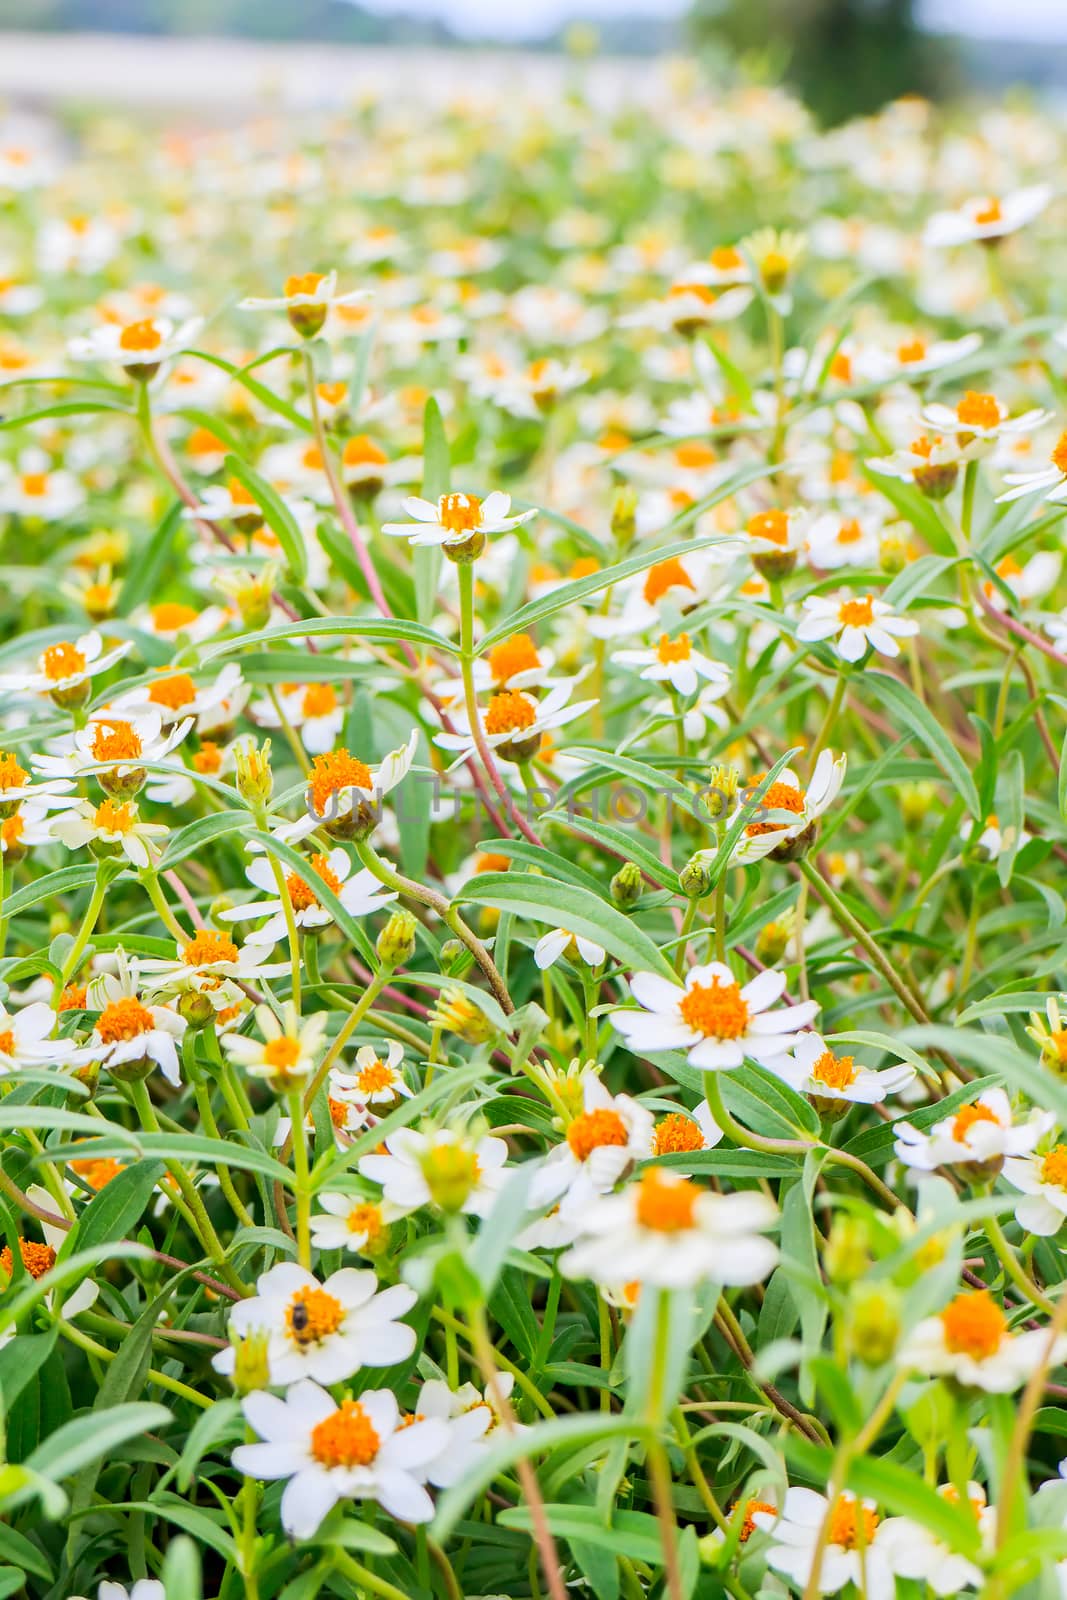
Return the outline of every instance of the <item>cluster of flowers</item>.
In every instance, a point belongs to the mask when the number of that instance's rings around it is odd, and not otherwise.
[[[1010,1594],[1044,1574],[1067,1594],[1067,1486],[1056,1472],[1067,1343],[1067,1027],[1064,1023],[1064,736],[1067,309],[1057,302],[1061,124],[1029,111],[988,110],[958,129],[915,101],[830,135],[775,90],[712,95],[682,68],[647,81],[638,110],[609,116],[578,94],[363,106],[302,131],[270,123],[146,142],[108,122],[75,153],[40,126],[0,128],[0,411],[0,1216],[1,1592],[125,1600],[372,1594],[384,1598],[777,1594]]]

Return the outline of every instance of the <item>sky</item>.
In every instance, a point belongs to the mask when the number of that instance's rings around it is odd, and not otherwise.
[[[637,13],[669,17],[683,14],[689,0],[363,0],[366,5],[383,12],[397,11],[444,19],[459,32],[515,38],[542,34],[576,14],[588,19]],[[989,0],[920,0],[920,15],[929,26],[988,37],[1043,40],[1067,38],[1067,0]]]

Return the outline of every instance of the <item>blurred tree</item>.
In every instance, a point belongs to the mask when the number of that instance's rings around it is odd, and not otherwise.
[[[955,54],[949,41],[921,33],[915,18],[915,0],[695,0],[689,24],[698,45],[717,45],[733,55],[782,60],[785,77],[821,122],[831,124],[876,111],[882,104],[909,93],[937,99],[956,88]]]

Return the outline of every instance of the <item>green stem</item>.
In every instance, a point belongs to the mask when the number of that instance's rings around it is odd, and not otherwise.
[[[301,1092],[297,1089],[291,1092],[288,1097],[291,1121],[291,1132],[294,1163],[297,1228],[298,1257],[300,1265],[309,1271],[311,1264],[310,1223],[311,1193],[306,1133],[304,1127],[304,1107]]]
[[[846,696],[848,684],[847,676],[843,672],[838,674],[833,694],[814,746],[810,754],[810,769],[813,771],[820,754],[827,746]]]
[[[209,1409],[214,1403],[212,1397],[204,1395],[168,1374],[149,1368],[146,1374],[148,1381],[193,1403],[203,1409]],[[118,1353],[97,1342],[73,1324],[57,1316],[56,1321],[60,1334],[70,1342],[89,1354],[109,1362],[114,1360]]]
[[[112,871],[101,861],[97,866],[94,888],[79,931],[63,965],[54,987],[54,999],[58,1000],[67,984],[78,969],[102,909],[108,884],[111,880]]]
[[[929,1024],[931,1020],[921,1003],[899,976],[889,960],[881,951],[870,934],[848,909],[840,898],[809,860],[805,859],[799,863],[799,870],[807,878],[840,925],[847,930],[862,947],[874,965],[912,1016],[920,1023]]]

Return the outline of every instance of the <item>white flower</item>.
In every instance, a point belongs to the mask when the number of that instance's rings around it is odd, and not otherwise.
[[[270,298],[247,297],[238,302],[238,309],[257,311],[316,309],[328,310],[332,307],[354,305],[370,297],[369,290],[355,290],[340,294],[336,293],[337,275],[336,270],[327,274],[309,273],[290,276],[285,280],[283,295]]]
[[[1067,431],[1063,431],[1051,453],[1047,467],[1028,472],[1016,473],[1005,473],[1003,481],[1011,487],[997,497],[998,503],[1010,501],[1045,490],[1044,497],[1048,502],[1061,503],[1067,498]]]
[[[765,1279],[778,1263],[778,1247],[761,1235],[779,1219],[776,1205],[760,1192],[716,1194],[666,1168],[652,1167],[618,1194],[591,1197],[577,1217],[579,1240],[559,1261],[563,1274],[614,1286],[620,1280],[620,1265],[627,1280],[666,1289],[685,1287],[707,1280],[730,1285],[750,1285]]]
[[[31,470],[5,476],[0,471],[0,511],[28,519],[57,520],[67,518],[81,507],[85,499],[85,492],[75,475],[63,469],[57,471]]]
[[[250,983],[291,970],[288,961],[266,966],[269,949],[262,945],[246,945],[241,949],[224,933],[203,927],[177,948],[175,958],[140,958],[139,969],[152,993],[171,995],[191,993],[208,995],[216,1010],[226,1009],[242,997],[238,983]]]
[[[347,710],[330,683],[315,683],[295,687],[280,694],[278,709],[269,698],[257,701],[253,709],[256,722],[268,728],[283,727],[285,722],[299,731],[306,750],[313,755],[324,754],[333,750],[344,724]]]
[[[241,1338],[258,1332],[266,1335],[271,1386],[284,1386],[308,1377],[327,1385],[344,1381],[364,1366],[383,1367],[406,1361],[416,1347],[415,1329],[394,1319],[404,1316],[416,1302],[416,1292],[401,1283],[380,1291],[374,1271],[343,1268],[322,1282],[294,1262],[281,1262],[257,1279],[257,1295],[233,1304],[230,1319],[231,1332]],[[212,1358],[215,1370],[227,1376],[234,1372],[236,1353],[233,1344]]]
[[[804,790],[793,768],[784,768],[758,799],[758,819],[766,813],[795,814],[796,821],[755,820],[747,824],[734,847],[733,860],[745,864],[758,860],[804,835],[837,799],[845,776],[847,761],[845,754],[835,757],[829,749],[819,755],[809,786]],[[739,804],[742,810],[760,787],[757,782],[739,796]]]
[[[1023,1195],[1015,1207],[1015,1219],[1026,1231],[1039,1236],[1050,1236],[1058,1232],[1067,1216],[1067,1144],[1060,1142],[1044,1154],[1008,1157],[1004,1162],[1003,1174],[1007,1181]]]
[[[1020,189],[1001,197],[989,196],[972,199],[956,210],[939,212],[929,218],[923,232],[923,243],[932,248],[943,248],[973,241],[996,239],[1020,230],[1044,211],[1053,196],[1053,188],[1045,183]]]
[[[73,785],[69,778],[55,779],[42,783],[29,783],[29,773],[21,765],[14,753],[0,749],[0,818],[10,817],[25,801],[30,800],[44,809],[59,807],[68,804],[66,797]],[[30,758],[26,758],[28,765],[34,764]]]
[[[199,685],[186,673],[166,672],[150,683],[141,685],[118,696],[110,706],[114,711],[136,715],[151,711],[159,715],[164,725],[176,723],[188,717],[194,718],[201,735],[214,728],[226,727],[235,721],[247,702],[250,690],[243,682],[239,666],[232,663],[223,667],[215,681]],[[263,722],[267,719],[257,715],[257,721]]]
[[[569,703],[577,678],[557,681],[540,701],[526,691],[507,689],[496,692],[483,712],[479,710],[485,743],[507,760],[518,761],[527,760],[537,752],[543,734],[568,723],[583,714],[596,704],[595,699]],[[453,766],[461,764],[478,749],[466,716],[457,709],[453,719],[457,725],[456,733],[443,732],[436,735],[434,741],[439,747],[458,754]]]
[[[1051,413],[1034,408],[1013,418],[1007,406],[991,393],[968,390],[954,408],[939,402],[930,403],[922,410],[922,420],[943,433],[955,432],[961,444],[970,455],[988,446],[1000,436],[1021,434],[1033,431],[1049,419]]]
[[[654,648],[617,651],[612,659],[620,665],[641,667],[640,677],[644,680],[669,683],[678,694],[687,696],[696,693],[702,678],[711,683],[723,694],[730,682],[729,668],[693,649],[689,633],[682,632],[672,637],[664,633]]]
[[[1059,552],[1040,551],[1031,556],[1024,568],[1010,555],[1001,559],[993,570],[1018,602],[1031,602],[1044,596],[1056,583],[1063,559]],[[998,610],[1006,610],[1006,602],[1001,588],[990,579],[983,582],[983,592],[991,604]]]
[[[306,804],[310,829],[317,827],[324,821],[343,822],[364,807],[376,808],[384,797],[394,789],[410,771],[418,745],[418,729],[412,731],[407,743],[388,753],[377,767],[372,767],[342,749],[315,755],[306,791]]]
[[[52,1007],[43,1001],[34,1001],[12,1013],[0,1001],[0,1078],[23,1067],[34,1068],[46,1065],[64,1067],[89,1059],[89,1053],[78,1049],[73,1040],[53,1037],[58,1018]]]
[[[160,1581],[151,1579],[138,1579],[129,1590],[119,1583],[107,1580],[101,1582],[97,1592],[97,1600],[166,1600],[164,1585]]]
[[[1041,1138],[1053,1126],[1054,1118],[1049,1112],[1034,1111],[1025,1122],[1015,1126],[1008,1097],[1002,1089],[994,1088],[984,1092],[975,1100],[934,1124],[926,1133],[905,1122],[896,1123],[895,1154],[906,1165],[918,1171],[932,1171],[941,1165],[962,1162],[982,1165],[1010,1156],[1026,1155],[1033,1151]]]
[[[51,820],[50,834],[70,849],[79,849],[91,843],[107,846],[125,855],[136,868],[144,869],[160,857],[160,841],[170,832],[165,825],[148,823],[140,819],[137,804],[132,801],[120,803],[106,797],[99,805],[83,799]]]
[[[439,1178],[452,1184],[462,1181],[470,1185],[461,1208],[464,1213],[482,1216],[489,1210],[506,1177],[507,1143],[494,1135],[474,1140],[455,1130],[443,1128],[425,1132],[404,1127],[386,1137],[384,1154],[374,1153],[360,1159],[359,1175],[382,1187],[384,1200],[397,1208],[400,1214],[407,1214],[433,1202],[433,1189]]]
[[[344,849],[337,847],[327,855],[319,853],[310,858],[310,867],[335,894],[347,912],[354,917],[368,915],[396,899],[396,893],[385,890],[371,871],[363,867],[352,876],[352,862]],[[272,945],[285,936],[287,929],[285,912],[270,862],[260,857],[247,866],[246,875],[251,885],[271,897],[224,910],[219,919],[230,922],[266,916],[268,921],[247,936],[247,943]],[[314,884],[291,870],[284,875],[296,927],[306,932],[332,925],[334,915],[317,899]]]
[[[648,303],[637,311],[619,318],[619,326],[651,329],[665,333],[673,332],[689,337],[706,327],[735,319],[744,313],[754,298],[754,291],[748,285],[738,285],[720,290],[711,288],[709,284],[689,278],[674,283],[663,298]]]
[[[165,1006],[147,1005],[139,998],[137,981],[120,949],[116,954],[116,971],[93,978],[88,987],[87,1009],[99,1012],[88,1046],[91,1058],[116,1073],[137,1063],[153,1061],[172,1085],[178,1086],[181,1080],[175,1040],[184,1036],[187,1023],[178,1013]]]
[[[193,726],[193,719],[187,719],[176,725],[167,735],[163,736],[161,718],[154,712],[128,719],[116,717],[105,709],[93,714],[86,725],[75,732],[69,752],[59,755],[34,755],[33,766],[47,777],[81,777],[104,767],[118,784],[133,783],[143,772],[143,763],[161,763],[185,738]]]
[[[1050,1344],[1048,1328],[1040,1328],[1018,1334],[1009,1333],[1007,1317],[988,1290],[966,1291],[959,1293],[940,1314],[921,1320],[906,1338],[897,1354],[897,1364],[904,1370],[930,1376],[950,1376],[963,1385],[993,1393],[1009,1393],[1021,1387],[1039,1363],[1047,1359],[1050,1367],[1060,1364],[1067,1355],[1067,1335],[1058,1335]]]
[[[842,1493],[830,1510],[827,1497],[811,1489],[793,1486],[787,1490],[780,1516],[758,1510],[752,1518],[758,1527],[770,1534],[772,1542],[766,1556],[769,1567],[791,1579],[796,1588],[805,1588],[809,1582],[820,1546],[821,1531],[829,1513],[829,1536],[820,1555],[818,1593],[834,1594],[851,1583],[870,1600],[891,1600],[896,1592],[892,1568],[879,1543],[880,1524],[872,1501],[859,1502],[849,1490]]]
[[[881,543],[882,522],[868,515],[847,516],[838,511],[828,511],[820,514],[812,521],[807,531],[807,543],[812,564],[820,569],[831,570],[847,566],[874,567],[878,565]]]
[[[535,509],[509,516],[511,497],[500,491],[494,491],[483,500],[471,494],[457,491],[440,496],[436,504],[416,496],[404,499],[403,508],[414,521],[407,523],[387,523],[382,525],[382,533],[408,538],[411,545],[461,545],[477,534],[485,536],[509,531],[531,520],[537,514]]]
[[[1020,830],[1016,840],[1015,831],[1010,825],[1002,829],[999,819],[995,813],[991,813],[985,820],[982,831],[974,842],[974,847],[984,859],[995,862],[1006,849],[1022,845],[1031,837],[1025,830]],[[960,836],[970,844],[975,824],[970,819],[965,819],[960,829]]]
[[[923,434],[904,447],[885,457],[869,459],[866,464],[874,473],[914,484],[933,498],[943,498],[952,488],[958,475],[959,465],[966,455],[955,434],[949,440],[939,435],[931,437]]]
[[[0,675],[0,688],[16,692],[36,692],[62,695],[79,688],[94,677],[106,671],[115,663],[127,655],[133,647],[131,642],[123,642],[105,653],[100,634],[95,630],[77,639],[75,643],[61,642],[49,646],[39,655],[33,669]]]
[[[251,1076],[263,1078],[288,1087],[297,1086],[313,1072],[328,1022],[328,1013],[319,1011],[301,1019],[290,1002],[286,1004],[281,1023],[268,1005],[256,1007],[255,1020],[263,1040],[232,1032],[222,1040],[226,1053]]]
[[[486,1448],[484,1441],[497,1425],[498,1419],[489,1398],[468,1382],[454,1392],[442,1380],[430,1379],[422,1385],[414,1410],[415,1417],[442,1424],[446,1431],[446,1440],[439,1454],[422,1468],[425,1479],[435,1487],[446,1488],[458,1483],[476,1464]],[[498,1375],[497,1382],[504,1397],[509,1397],[515,1381],[511,1373]]]
[[[630,1168],[652,1154],[653,1115],[646,1107],[626,1094],[611,1095],[594,1070],[582,1073],[582,1111],[568,1123],[565,1140],[551,1149],[533,1177],[529,1193],[530,1209],[540,1208],[565,1197],[564,1209],[569,1215],[581,1210],[592,1196],[609,1192]]]
[[[314,1381],[296,1383],[283,1399],[260,1391],[250,1394],[242,1401],[245,1417],[264,1443],[240,1445],[233,1451],[233,1466],[246,1475],[264,1480],[289,1479],[280,1504],[283,1529],[294,1539],[309,1539],[335,1504],[344,1499],[375,1500],[392,1516],[406,1523],[424,1523],[433,1516],[433,1502],[418,1477],[447,1444],[448,1432],[443,1422],[428,1419],[401,1426],[396,1398],[390,1390],[365,1391],[358,1400],[346,1399],[339,1405]]]
[[[562,927],[549,931],[538,940],[534,949],[535,964],[542,970],[552,966],[565,955],[572,960],[580,959],[587,967],[596,968],[605,960],[605,950],[593,941],[580,935],[574,935]]]
[[[400,1069],[404,1055],[403,1045],[398,1040],[390,1040],[384,1057],[374,1045],[363,1045],[356,1051],[354,1071],[350,1072],[338,1067],[331,1069],[330,1084],[332,1092],[340,1099],[349,1099],[362,1106],[394,1106],[400,1097],[409,1097],[414,1093],[406,1082]]]
[[[776,1064],[773,1071],[797,1091],[823,1099],[870,1105],[881,1103],[887,1095],[905,1089],[915,1078],[915,1068],[907,1063],[876,1070],[857,1065],[851,1055],[835,1055],[819,1033],[803,1033],[797,1041],[792,1057]]]
[[[772,1069],[794,1046],[797,1031],[811,1023],[820,1008],[812,1001],[770,1010],[786,988],[785,974],[765,969],[742,988],[726,965],[716,962],[688,969],[684,987],[653,973],[637,973],[630,979],[631,992],[644,1010],[614,1010],[610,1015],[613,1023],[635,1055],[650,1055],[679,1048],[687,1051],[690,1064],[706,1071],[740,1067],[746,1056]]]
[[[828,597],[819,595],[807,596],[803,602],[804,614],[797,626],[796,638],[804,643],[834,638],[836,651],[840,658],[849,663],[859,662],[870,648],[891,658],[899,654],[898,638],[915,636],[920,630],[916,620],[898,617],[887,602],[868,594],[863,596]]]
[[[370,1201],[362,1196],[325,1191],[317,1196],[317,1202],[324,1210],[311,1216],[310,1223],[312,1245],[321,1250],[350,1250],[357,1253],[372,1254],[382,1240],[386,1227],[404,1213],[385,1202]]]
[[[903,1578],[916,1579],[929,1586],[935,1596],[954,1597],[963,1589],[980,1587],[983,1574],[974,1563],[953,1551],[946,1542],[912,1519],[902,1516],[886,1520],[879,1528],[878,1545],[885,1553],[895,1574]],[[995,1531],[995,1513],[987,1506],[985,1490],[973,1480],[968,1486],[968,1499],[980,1532],[986,1538]],[[940,1486],[937,1493],[951,1504],[959,1504],[959,1494],[953,1484]]]
[[[123,325],[106,323],[92,330],[88,335],[72,338],[68,343],[68,352],[76,360],[116,363],[127,369],[154,369],[161,363],[187,349],[203,325],[203,318],[192,318],[177,326],[168,317],[149,317]]]

